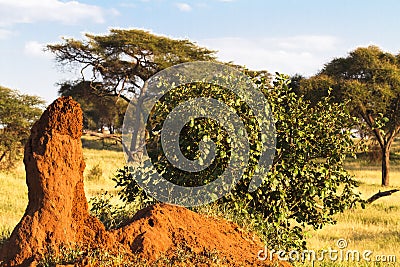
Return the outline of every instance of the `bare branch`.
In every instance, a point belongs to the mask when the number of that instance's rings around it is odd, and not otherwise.
[[[373,202],[382,197],[388,196],[392,195],[392,194],[397,192],[400,191],[399,189],[391,189],[393,190],[384,191],[380,191],[372,196],[365,201],[369,204]]]

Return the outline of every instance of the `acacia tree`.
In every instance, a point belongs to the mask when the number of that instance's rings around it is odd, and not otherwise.
[[[382,51],[381,49],[375,46],[370,46],[365,48],[358,48],[351,52],[347,57],[337,58],[326,64],[321,72],[315,76],[302,81],[302,91],[312,98],[319,97],[327,94],[329,86],[332,88],[332,93],[336,101],[347,102],[349,108],[353,114],[361,119],[363,126],[367,129],[367,133],[376,139],[380,147],[382,158],[382,186],[389,186],[390,154],[390,150],[393,142],[400,130],[400,54],[396,55]]]
[[[38,97],[19,93],[19,92],[0,86],[0,168],[8,168],[12,167],[15,161],[19,157],[20,153],[19,153],[28,137],[32,125],[39,117],[42,112],[44,101]]]
[[[46,47],[55,54],[57,62],[79,68],[81,72],[83,80],[97,82],[101,82],[102,86],[98,88],[94,86],[92,88],[99,96],[118,96],[128,102],[132,99],[136,100],[136,108],[140,109],[146,97],[146,81],[153,75],[161,70],[180,63],[195,61],[207,61],[215,59],[215,51],[200,47],[188,40],[179,40],[152,34],[146,31],[135,29],[123,30],[125,29],[111,29],[109,34],[105,35],[100,35],[86,34],[86,40],[64,39],[63,44],[49,45]],[[130,150],[134,151],[139,148],[137,132],[134,131]],[[135,114],[141,115],[140,110]],[[139,130],[139,126],[135,128]]]

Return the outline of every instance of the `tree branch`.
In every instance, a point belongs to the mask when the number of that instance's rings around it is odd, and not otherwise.
[[[388,145],[391,146],[391,145],[399,131],[400,127],[399,125],[398,127],[397,127],[391,131],[387,140]]]
[[[6,155],[6,153],[9,151],[4,151],[2,155],[0,157],[0,163]]]
[[[372,114],[368,113],[368,111],[363,107],[358,108],[360,109],[359,113],[364,120],[367,124],[376,138],[382,150],[385,146],[385,141],[382,135],[379,130],[380,129],[374,128],[374,120],[372,116]]]
[[[400,191],[399,189],[391,189],[393,190],[384,191],[380,191],[372,196],[365,201],[369,204],[373,202],[382,197],[388,196],[392,195],[392,194],[397,192]]]

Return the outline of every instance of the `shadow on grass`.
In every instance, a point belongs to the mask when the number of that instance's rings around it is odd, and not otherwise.
[[[90,136],[82,136],[81,141],[82,139],[82,147],[88,149],[99,150],[114,151],[119,152],[123,151],[122,149],[122,145],[117,141],[112,139],[106,138],[101,139],[101,138]]]

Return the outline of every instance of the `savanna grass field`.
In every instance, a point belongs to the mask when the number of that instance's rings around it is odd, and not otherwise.
[[[371,251],[371,262],[362,261],[316,261],[294,262],[293,266],[400,266],[400,192],[381,198],[362,209],[361,207],[346,211],[336,216],[337,224],[329,225],[319,230],[309,229],[307,240],[308,249],[318,251],[331,249],[338,250],[337,241],[343,239],[347,241],[347,246],[343,251],[356,250],[362,253],[367,250]],[[125,161],[121,146],[112,142],[103,142],[92,136],[82,136],[83,150],[86,166],[84,174],[86,195],[88,200],[107,191],[112,195],[116,195],[115,183],[112,179],[118,169],[124,166]],[[0,244],[7,238],[22,216],[28,202],[24,166],[21,159],[17,165],[11,171],[0,171]],[[391,158],[390,187],[381,188],[381,167],[379,162],[372,162],[363,158],[353,159],[347,159],[346,168],[359,182],[358,190],[362,193],[362,197],[366,199],[379,191],[400,188],[400,139],[397,139],[392,150]],[[207,211],[213,216],[222,216],[230,218],[228,214],[221,214],[217,212]],[[252,223],[241,223],[245,226]]]

